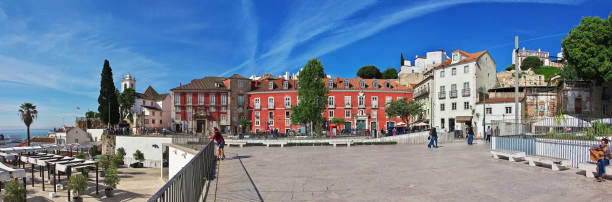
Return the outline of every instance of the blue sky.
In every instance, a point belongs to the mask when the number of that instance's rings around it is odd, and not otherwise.
[[[310,58],[317,57],[322,60],[327,73],[333,76],[353,77],[360,66],[372,64],[382,69],[389,67],[399,68],[399,56],[402,52],[407,60],[428,51],[442,49],[448,52],[457,49],[473,52],[489,50],[500,71],[510,64],[514,35],[519,35],[522,46],[531,49],[541,48],[554,54],[560,51],[562,38],[585,16],[607,17],[612,9],[612,1],[598,0],[505,0],[483,1],[474,0],[402,1],[271,1],[234,0],[226,1],[0,1],[0,129],[24,128],[18,118],[17,109],[22,102],[31,102],[39,106],[39,116],[32,128],[50,128],[73,124],[76,115],[81,116],[88,109],[96,110],[101,70],[104,59],[109,59],[117,87],[122,74],[131,73],[137,77],[137,91],[141,92],[150,84],[161,93],[193,79],[211,75],[250,74],[295,72]]]

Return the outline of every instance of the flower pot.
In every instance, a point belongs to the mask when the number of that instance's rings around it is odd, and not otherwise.
[[[102,171],[100,171],[100,177],[105,177],[105,173],[102,169]]]
[[[112,197],[114,195],[112,193],[113,189],[108,188],[106,189],[105,190],[105,196],[108,198]]]
[[[80,197],[74,197],[72,198],[74,202],[81,202],[84,200]]]

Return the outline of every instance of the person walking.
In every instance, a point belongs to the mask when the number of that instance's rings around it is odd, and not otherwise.
[[[428,148],[431,148],[433,146],[434,148],[438,148],[437,134],[436,129],[437,128],[432,128],[430,131],[429,135],[429,139],[430,141],[428,145]],[[434,143],[435,141],[435,145]]]
[[[486,131],[486,136],[485,140],[486,142],[490,142],[490,139],[492,135],[492,130],[490,126],[489,125]]]
[[[218,154],[218,159],[223,160],[224,160],[224,139],[222,135],[219,131],[217,127],[214,127],[214,134],[208,139],[213,139],[216,141]]]
[[[473,132],[474,134],[472,126],[468,126],[467,129],[467,141],[468,145],[472,145],[473,141]]]

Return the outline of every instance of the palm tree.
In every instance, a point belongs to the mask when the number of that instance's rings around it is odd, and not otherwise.
[[[31,103],[25,103],[20,106],[19,113],[20,118],[22,119],[27,128],[27,146],[30,146],[30,126],[33,121],[33,120],[37,118],[38,113],[36,109],[36,106]]]

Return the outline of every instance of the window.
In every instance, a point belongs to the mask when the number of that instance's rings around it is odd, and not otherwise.
[[[464,102],[464,109],[467,109],[465,110],[469,109],[469,102]]]
[[[192,112],[192,107],[191,106],[187,106],[187,112]]]
[[[285,108],[290,108],[291,106],[291,98],[288,96],[287,95],[284,99],[284,104]]]
[[[240,95],[242,96],[238,96],[238,104],[239,106],[243,106],[244,104],[244,96]]]
[[[204,98],[203,94],[198,94],[198,105],[203,105],[204,103]]]
[[[211,105],[215,105],[215,99],[216,101],[215,96],[216,95],[212,94],[210,96],[210,100],[209,104]]]
[[[365,88],[365,82],[366,81],[362,80],[360,82],[360,88]]]
[[[285,126],[287,126],[292,125],[290,123],[290,119],[285,119]],[[288,129],[287,128],[287,130],[288,130]]]
[[[452,59],[454,63],[455,62],[459,60],[459,54],[456,53],[452,55]]]
[[[328,80],[328,86],[329,88],[333,88],[333,84],[334,86],[333,81],[334,80]]]
[[[192,104],[192,96],[193,95],[189,94],[187,96],[187,104],[190,105]]]
[[[365,101],[364,96],[358,96],[358,105],[362,107],[365,106]]]
[[[227,105],[227,95],[221,95],[221,104],[223,105]],[[238,97],[239,103],[237,104],[241,105],[243,105],[241,104],[245,101],[241,99],[243,97],[241,96]],[[242,103],[239,101],[242,100]]]
[[[445,93],[445,86],[440,86],[440,91],[441,93]]]
[[[152,116],[155,116],[155,111],[152,111]]]
[[[330,121],[334,116],[334,112],[335,111],[331,110],[329,112],[328,110],[329,116],[330,117],[328,117]]]
[[[328,99],[328,107],[334,107],[335,105],[335,103],[334,96],[329,96]]]
[[[469,73],[469,66],[467,65],[465,66],[464,67],[464,73]]]
[[[451,110],[456,110],[457,106],[457,103],[455,102],[454,101],[451,105]]]
[[[386,81],[385,84],[386,89],[387,88],[391,88],[391,85],[389,81]]]
[[[392,102],[392,97],[388,96],[386,97],[385,98],[385,104],[388,104]]]
[[[442,79],[445,75],[445,72],[446,71],[442,70],[440,72],[440,76]]]
[[[372,110],[371,113],[372,118],[377,118],[377,111],[376,110]]]
[[[254,108],[256,109],[260,109],[260,98],[255,98],[254,101]]]
[[[445,111],[445,104],[441,103],[443,104],[440,104],[440,111]]]
[[[299,96],[296,96],[296,103],[299,104],[300,102]]]
[[[288,81],[283,81],[283,87],[284,89],[288,89]]]
[[[209,111],[212,112],[216,112],[216,107],[212,106],[211,106]]]
[[[269,97],[268,100],[268,107],[269,109],[273,109],[274,107],[274,98],[273,97]]]
[[[256,112],[255,113],[255,119],[258,120],[260,119],[260,112],[258,111]]]
[[[349,108],[350,106],[351,108],[351,97],[349,96],[345,96],[344,99],[345,107]]]
[[[290,118],[290,111],[285,111],[285,118],[288,119]]]
[[[505,113],[507,114],[511,114],[512,112],[512,107],[505,107]]]
[[[464,82],[463,85],[463,89],[469,89],[470,87],[469,86],[469,82]]]
[[[152,124],[155,124],[155,119],[152,119]]]
[[[260,120],[255,120],[255,126],[260,126]]]
[[[350,86],[349,80],[344,80],[344,86],[345,88],[349,88]]]
[[[162,120],[159,120],[159,124],[162,124]]]
[[[453,76],[456,75],[456,68],[452,68],[452,74]]]
[[[226,112],[227,111],[227,107],[226,106],[222,106],[221,108],[221,112]],[[240,112],[242,108],[238,108],[239,110]]]
[[[175,93],[175,104],[178,105],[180,104],[180,95],[176,95]],[[144,106],[144,103],[143,104]]]
[[[489,108],[484,109],[487,111],[484,113],[488,114],[492,114],[492,108],[489,107]]]
[[[149,124],[149,119],[146,119],[144,120],[145,124]]]
[[[351,116],[351,111],[349,110],[345,110],[345,118],[350,118]]]
[[[358,113],[361,117],[362,116],[364,115],[364,110],[359,110]]]
[[[445,128],[445,119],[441,119],[441,128]]]
[[[373,83],[374,88],[379,88],[379,85],[377,80],[374,80]]]
[[[241,88],[244,86],[244,81],[238,81],[238,87]]]
[[[371,102],[372,106],[373,107],[378,107],[378,100],[377,96],[372,96],[371,99],[372,104]]]
[[[268,83],[268,87],[270,90],[273,89],[274,85],[272,81],[269,81]]]
[[[607,115],[609,113],[608,104],[605,104],[605,102],[602,106],[602,113],[603,115]]]

